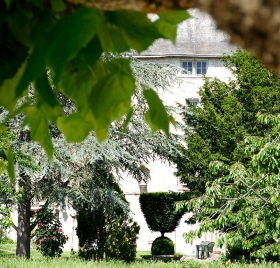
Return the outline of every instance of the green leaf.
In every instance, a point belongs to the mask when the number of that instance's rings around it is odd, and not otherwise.
[[[31,45],[29,46],[32,48],[36,47],[42,44],[44,45],[47,39],[47,38],[58,21],[55,14],[51,12],[50,11],[46,12],[46,8],[44,6],[43,10],[36,9],[36,17],[34,17],[32,21],[28,23],[31,24],[32,32],[31,30],[30,41]],[[44,52],[43,55],[44,57]]]
[[[47,74],[43,74],[37,79],[35,84],[36,88],[36,93],[38,94],[36,97],[45,101],[49,106],[54,107],[59,104],[51,89],[48,81]]]
[[[27,116],[24,122],[24,124],[29,124],[30,126],[31,137],[33,141],[38,141],[45,150],[50,160],[51,158],[52,160],[53,150],[53,146],[51,138],[49,131],[49,124],[48,122],[41,110],[34,106],[33,106],[26,108],[25,112]]]
[[[56,97],[51,89],[48,80],[47,75],[46,73],[42,75],[36,80],[35,87],[37,95],[37,105],[44,114],[46,118],[50,119],[51,121],[55,123],[57,118],[62,115],[62,109],[56,98]]]
[[[144,96],[147,101],[149,108],[145,115],[145,118],[152,130],[154,132],[158,130],[163,130],[168,136],[169,132],[169,121],[167,113],[162,102],[154,90],[150,89],[146,90],[144,90]]]
[[[133,11],[116,11],[114,12],[108,12],[104,13],[105,16],[103,17],[98,29],[98,36],[105,52],[120,52],[127,51],[130,49],[134,49],[140,52],[146,49],[158,38],[164,37],[158,30],[154,23],[153,23],[147,18],[147,14],[145,13]]]
[[[133,77],[127,74],[123,73],[115,73],[117,74],[110,75],[101,80],[93,87],[91,95],[89,100],[89,104],[92,112],[98,123],[97,129],[104,129],[108,127],[114,120],[120,120],[123,115],[127,114],[130,110],[131,97],[134,92],[135,86]]]
[[[107,68],[105,72],[112,73],[106,76],[97,83],[92,89],[88,104],[96,121],[95,130],[100,132],[100,136],[105,137],[104,132],[114,120],[120,120],[124,115],[128,114],[131,110],[130,104],[131,102],[131,98],[135,90],[135,81],[133,76],[132,76],[129,64],[129,61],[123,60],[121,61],[113,61],[106,63],[105,68]]]
[[[173,116],[169,115],[169,122],[176,127],[178,123]]]
[[[66,16],[58,22],[49,35],[46,47],[45,57],[47,62],[53,69],[55,73],[55,81],[57,82],[63,72],[63,69],[67,61],[75,57],[81,48],[86,47],[89,42],[94,36],[97,30],[98,25],[99,21],[99,13],[95,10],[84,7],[80,7],[76,12]]]
[[[92,73],[91,73],[87,67],[85,67],[85,68],[74,73],[70,75],[65,75],[61,81],[58,85],[58,89],[62,92],[73,101],[74,101],[79,111],[88,110],[88,101],[91,90],[93,86],[96,82],[95,80],[96,80]]]
[[[66,8],[66,7],[65,3],[61,0],[51,0],[51,6],[53,11],[58,12],[64,11]]]
[[[96,136],[99,141],[103,141],[108,138],[108,129],[106,128],[102,128],[104,129],[97,129],[96,132]]]
[[[1,134],[7,130],[8,129],[7,126],[3,125],[5,124],[0,124],[0,134]]]
[[[42,74],[45,70],[45,66],[46,66],[44,58],[45,51],[44,44],[41,44],[35,48],[33,52],[30,56],[28,60],[26,68],[18,85],[16,89],[16,92],[15,97],[17,98],[21,96],[25,90],[27,90],[29,84],[35,79]]]
[[[27,0],[27,2],[32,2],[36,4],[38,6],[43,7],[44,5],[44,8],[46,4],[45,0]]]
[[[111,123],[114,119],[119,119],[130,111],[130,105],[131,97],[134,92],[135,85],[133,77],[127,74],[123,73],[115,73],[117,74],[110,75],[106,77],[100,81],[93,87],[90,99],[91,110],[92,110],[95,117],[99,120]]]
[[[276,222],[276,228],[279,228],[280,226],[280,218],[278,218]]]
[[[4,81],[0,88],[0,106],[2,106],[6,108],[6,109],[10,111],[14,109],[14,105],[15,106],[17,101],[16,94],[16,89],[18,84],[25,69],[25,64],[22,64],[22,65],[17,72],[13,78],[4,80]]]
[[[277,204],[278,202],[278,197],[276,196],[272,196],[271,199],[271,203],[273,204]]]
[[[0,170],[1,174],[2,172],[6,172],[6,168],[5,163],[0,157]]]
[[[92,67],[101,56],[103,52],[103,50],[101,46],[100,41],[96,35],[88,44],[86,47],[80,50],[78,55],[77,57],[81,64],[88,64]]]
[[[158,14],[160,18],[159,20],[155,21],[155,25],[160,33],[166,38],[170,39],[174,44],[176,40],[177,27],[178,23],[179,23],[189,18],[190,16],[187,11],[183,10],[179,10],[181,11],[175,11],[160,13]]]
[[[131,118],[132,118],[133,112],[133,110],[132,107],[126,116],[126,118],[123,124],[122,128],[122,132],[124,132],[126,129],[129,123]]]
[[[110,22],[107,17],[103,16],[101,21],[99,25],[97,34],[101,44],[102,48],[105,52],[121,52],[128,51],[129,47],[127,43],[125,42],[123,29],[120,28],[114,24],[110,23]]]
[[[8,163],[7,170],[9,175],[10,181],[13,185],[15,176],[14,161],[13,155],[11,151],[12,150],[8,150],[4,152],[6,153],[5,154],[7,158]]]
[[[29,11],[22,9],[16,11],[13,17],[14,19],[9,21],[9,28],[13,35],[19,42],[27,47],[31,46],[30,42],[30,38],[33,24],[30,23],[30,21],[34,20],[34,15]],[[17,50],[16,48],[13,49]]]
[[[5,1],[7,8],[8,9],[9,9],[11,4],[13,0],[5,0]]]
[[[58,118],[57,123],[58,128],[62,131],[66,138],[67,142],[82,142],[88,135],[92,128],[92,127],[91,123],[86,121],[81,114],[77,113],[75,113],[66,117],[62,117]]]

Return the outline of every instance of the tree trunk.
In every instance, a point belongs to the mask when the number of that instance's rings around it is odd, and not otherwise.
[[[16,256],[30,258],[30,249],[31,229],[30,225],[31,207],[31,203],[29,191],[29,187],[27,187],[29,179],[27,176],[22,176],[20,180],[19,181],[19,187],[23,187],[24,189],[24,194],[22,200],[19,201],[18,208],[18,218],[17,237],[17,241]]]
[[[31,234],[30,227],[30,200],[23,198],[23,200],[19,203],[18,208],[18,220],[17,237],[17,241],[16,256],[23,256],[27,258],[30,258],[30,238]]]

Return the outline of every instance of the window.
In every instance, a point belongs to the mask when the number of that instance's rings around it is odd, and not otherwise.
[[[186,111],[187,113],[191,113],[190,108],[194,108],[192,107],[196,108],[197,107],[199,103],[199,99],[192,98],[188,98],[187,100],[186,98]]]
[[[183,70],[182,74],[193,75],[197,75],[206,74],[207,70],[207,62],[205,61],[182,61],[182,66]]]
[[[183,63],[182,61],[182,66],[184,70],[183,69],[183,74],[192,74],[193,72],[193,62],[191,61],[184,61]]]
[[[197,75],[202,74],[206,74],[206,62],[204,61],[200,61],[196,62],[196,73]]]
[[[199,102],[197,99],[189,99],[188,101],[190,102],[193,107],[197,107]]]

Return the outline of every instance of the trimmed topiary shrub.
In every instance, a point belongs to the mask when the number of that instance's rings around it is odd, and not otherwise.
[[[174,255],[174,244],[172,240],[167,237],[162,236],[157,238],[153,241],[151,251],[152,255]]]
[[[160,232],[161,236],[154,240],[151,251],[153,255],[174,255],[174,245],[172,241],[168,238],[163,236],[165,233],[172,232],[176,229],[182,216],[188,211],[182,210],[177,211],[175,207],[176,202],[184,200],[188,200],[192,198],[194,194],[189,192],[180,193],[170,192],[154,192],[152,193],[142,193],[139,198],[141,209],[148,225],[149,229],[155,232]]]
[[[148,226],[152,231],[156,232],[160,232],[162,237],[166,233],[174,231],[178,225],[181,218],[186,211],[176,211],[175,204],[178,201],[190,199],[188,197],[190,193],[152,192],[154,193],[141,193],[139,201],[140,201],[141,209],[146,220]]]

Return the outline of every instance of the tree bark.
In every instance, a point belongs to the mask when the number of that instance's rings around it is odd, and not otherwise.
[[[17,237],[17,241],[16,256],[30,258],[30,240],[31,236],[30,221],[30,215],[31,201],[25,193],[21,201],[19,202],[18,207],[18,218]],[[20,181],[19,184],[20,187],[24,187],[26,182]]]
[[[279,75],[280,73],[280,20],[280,1],[276,0],[255,0],[251,1],[247,0],[64,0],[72,4],[81,4],[102,10],[134,10],[153,13],[157,13],[171,10],[186,9],[195,7],[211,14],[216,21],[218,28],[228,33],[233,44],[244,48],[256,54],[268,68],[276,70]]]
[[[18,186],[24,190],[23,198],[19,201],[18,206],[18,216],[17,237],[17,241],[16,256],[30,258],[31,231],[30,219],[31,215],[31,201],[32,197],[30,183],[30,177],[22,173],[20,173],[18,182]],[[30,132],[21,130],[18,137],[20,141],[25,142],[30,142]]]
[[[74,4],[76,3],[88,6],[89,7],[93,7],[102,10],[134,10],[146,12],[153,12],[155,13],[179,9],[185,9],[195,7],[199,7],[201,0],[67,0],[65,1]],[[206,2],[211,2],[214,0],[206,0]]]

